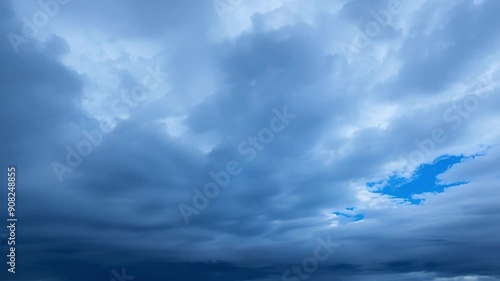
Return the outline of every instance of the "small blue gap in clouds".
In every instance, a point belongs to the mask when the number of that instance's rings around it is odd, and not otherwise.
[[[333,212],[333,214],[344,218],[351,222],[354,222],[363,220],[366,217],[362,214],[351,214],[340,212]],[[350,211],[354,210],[354,208],[345,208]],[[350,210],[351,209],[353,210]]]

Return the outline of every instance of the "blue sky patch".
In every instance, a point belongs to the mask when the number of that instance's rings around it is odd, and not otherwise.
[[[437,180],[437,176],[443,173],[449,169],[455,164],[459,163],[464,159],[469,158],[462,155],[458,156],[453,156],[445,155],[438,158],[431,164],[424,164],[419,166],[412,177],[409,179],[395,175],[390,177],[382,188],[372,192],[388,195],[395,198],[405,199],[407,201],[413,204],[419,204],[423,199],[414,199],[413,195],[426,193],[430,192],[439,193],[443,192],[446,188],[463,184],[467,182],[459,182],[446,185],[440,184]],[[380,184],[384,181],[366,183],[368,187],[373,187],[378,184]]]

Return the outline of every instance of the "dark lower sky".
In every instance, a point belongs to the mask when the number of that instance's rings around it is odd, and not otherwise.
[[[499,110],[500,2],[495,0],[417,1],[389,0],[192,0],[102,1],[64,0],[16,1],[0,0],[0,280],[41,281],[272,281],[333,281],[500,281],[500,151]]]

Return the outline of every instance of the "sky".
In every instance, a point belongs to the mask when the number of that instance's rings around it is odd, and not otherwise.
[[[0,130],[1,185],[0,194],[0,279],[30,281],[151,281],[160,280],[183,281],[329,281],[489,281],[500,280],[500,177],[499,84],[500,74],[500,2],[495,0],[417,1],[385,0],[188,0],[104,1],[56,0],[24,1],[0,0]],[[16,230],[8,229],[8,167],[16,167]],[[15,266],[9,264],[10,239],[15,234]]]

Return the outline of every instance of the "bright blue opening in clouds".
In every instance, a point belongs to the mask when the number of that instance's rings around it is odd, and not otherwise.
[[[443,192],[445,188],[460,185],[467,182],[461,182],[445,185],[437,183],[437,176],[448,170],[455,164],[460,162],[467,157],[462,156],[453,156],[445,155],[438,158],[431,164],[423,164],[418,167],[411,179],[403,178],[395,175],[390,177],[382,188],[372,192],[385,194],[397,198],[405,199],[405,200],[414,204],[418,204],[423,200],[411,198],[413,195],[431,192],[438,193]],[[378,184],[380,184],[384,181],[367,183],[367,187],[373,187]]]

